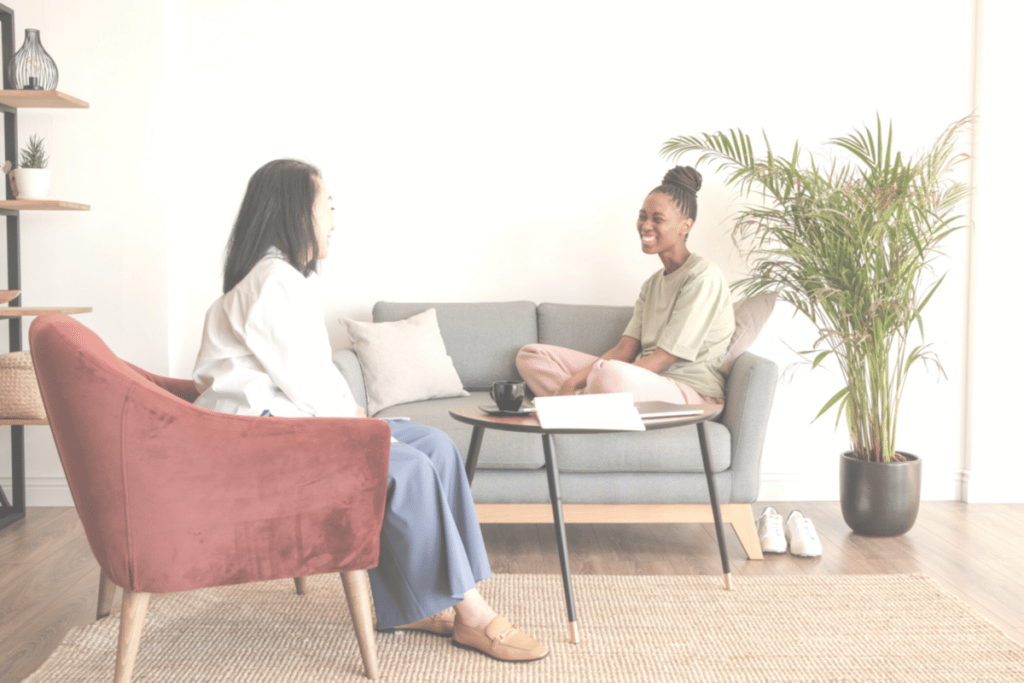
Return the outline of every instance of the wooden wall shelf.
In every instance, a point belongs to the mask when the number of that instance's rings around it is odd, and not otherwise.
[[[26,307],[17,306],[13,307],[0,307],[0,318],[21,317],[32,317],[55,313],[69,315],[92,312],[92,307]]]
[[[59,211],[87,211],[91,209],[89,205],[54,199],[13,199],[11,200],[0,200],[0,210],[36,210]]]
[[[90,105],[85,101],[55,90],[18,90],[2,89],[0,93],[0,115],[3,119],[4,159],[16,162],[19,158],[18,116],[21,109],[87,109]],[[9,187],[5,190],[0,189],[0,214],[7,226],[7,290],[21,290],[21,220],[23,211],[88,211],[90,206],[54,199],[33,200],[13,199]],[[0,424],[10,430],[11,450],[11,498],[0,486],[0,530],[24,518],[26,511],[24,425],[48,425],[47,420],[32,420],[0,418]],[[0,306],[0,320],[8,325],[9,349],[12,353],[23,349],[22,323],[25,318],[55,312],[67,314],[91,312],[90,307],[38,307]],[[14,11],[5,4],[7,0],[0,0],[0,41],[4,48],[0,53],[0,75],[6,76],[12,57],[16,38],[14,34]]]
[[[40,90],[0,90],[0,105],[16,108],[89,108],[89,104],[82,100],[55,90],[48,91]]]

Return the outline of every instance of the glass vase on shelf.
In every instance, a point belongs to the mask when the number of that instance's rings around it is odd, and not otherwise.
[[[11,87],[20,90],[24,89],[41,90],[56,90],[58,79],[58,70],[54,61],[44,48],[40,39],[39,29],[26,29],[24,44],[12,57],[8,67],[8,76]]]

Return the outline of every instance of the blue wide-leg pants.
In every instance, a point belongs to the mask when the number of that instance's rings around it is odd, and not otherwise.
[[[374,601],[377,629],[393,628],[431,616],[461,601],[465,593],[492,575],[463,463],[455,445],[443,431],[405,420],[387,420],[398,443],[391,444],[387,501],[381,535],[379,566],[368,571]]]

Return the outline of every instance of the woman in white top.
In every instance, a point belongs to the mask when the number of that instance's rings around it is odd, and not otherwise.
[[[332,200],[317,168],[294,160],[277,160],[264,165],[251,178],[226,249],[223,295],[210,307],[193,376],[200,393],[195,405],[222,412],[278,418],[319,416],[346,417],[366,416],[333,363],[315,271],[319,260],[327,257],[334,224]],[[387,499],[378,566],[369,571],[378,630],[415,629],[452,637],[454,644],[478,650],[502,660],[532,660],[547,656],[547,648],[496,614],[475,587],[491,573],[462,460],[453,442],[441,431],[408,421],[388,420],[392,432]]]
[[[719,268],[713,262],[689,251],[686,241],[696,219],[696,193],[702,184],[701,174],[691,167],[678,166],[666,173],[661,184],[648,194],[638,215],[637,226],[643,253],[657,255],[663,266],[643,284],[633,315],[617,345],[599,357],[551,345],[533,344],[520,349],[516,367],[532,391],[539,396],[585,393],[631,392],[635,401],[663,401],[686,404],[723,403],[725,379],[719,369],[735,328],[729,287]]]

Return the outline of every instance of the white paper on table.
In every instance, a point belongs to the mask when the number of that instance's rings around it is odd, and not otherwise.
[[[601,394],[583,394],[568,396],[538,397],[534,399],[537,417],[543,429],[581,429],[623,431],[645,431],[645,426],[634,404],[633,396],[630,392]]]

